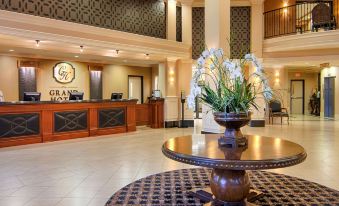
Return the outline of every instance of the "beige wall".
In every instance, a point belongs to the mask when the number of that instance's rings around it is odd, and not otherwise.
[[[90,91],[88,65],[87,63],[75,62],[67,62],[72,64],[75,69],[75,78],[72,83],[66,84],[57,83],[53,77],[53,68],[55,64],[63,61],[52,61],[48,60],[46,61],[39,61],[39,65],[37,71],[37,90],[42,93],[41,100],[51,100],[50,94],[52,89],[55,94],[55,90],[59,90],[60,94],[62,91],[75,90],[84,92],[84,99],[89,99]],[[148,96],[151,96],[152,86],[152,68],[126,66],[110,65],[105,65],[103,72],[103,98],[109,99],[112,92],[120,92],[124,93],[124,98],[128,98],[128,75],[138,75],[144,77],[144,101],[146,102]],[[20,58],[4,56],[0,56],[0,90],[4,93],[5,101],[18,101],[19,99],[18,73],[17,62]],[[68,98],[68,92],[65,97]]]
[[[339,80],[337,76],[339,75],[339,67],[335,66],[334,66],[330,68],[326,68],[322,69],[321,74],[321,91],[320,89],[321,95],[321,115],[324,116],[324,78],[327,77],[336,77],[335,80],[335,107],[334,105],[335,113],[335,118],[338,119],[339,117],[339,107],[336,105],[339,105]]]
[[[3,93],[4,95],[5,101],[17,101],[19,98],[18,74],[17,63],[17,58],[13,57],[4,56],[0,56],[0,89]]]
[[[84,92],[84,99],[89,99],[89,94],[90,90],[89,79],[88,65],[86,63],[74,62],[69,62],[75,69],[75,79],[71,83],[65,84],[58,83],[53,77],[53,69],[56,64],[63,61],[40,61],[38,70],[37,75],[37,90],[42,93],[41,100],[45,100],[47,101],[51,100],[50,91],[54,92],[56,90],[62,91],[75,90],[82,92]],[[62,97],[68,98],[68,93]]]
[[[121,66],[119,65],[108,65],[104,66],[103,75],[103,98],[108,100],[111,96],[111,92],[119,92],[123,93],[123,98],[128,98],[128,75],[132,75],[143,76],[144,92],[144,102],[147,102],[147,97],[151,96],[152,86],[152,68],[144,67]]]

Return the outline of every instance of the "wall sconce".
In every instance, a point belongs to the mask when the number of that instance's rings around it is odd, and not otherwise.
[[[279,77],[280,76],[280,72],[278,71],[275,72],[275,77]]]
[[[283,11],[284,14],[287,14],[288,10],[287,6],[288,6],[287,2],[284,2],[283,7],[284,8]]]
[[[275,81],[275,83],[278,83],[276,84],[280,83],[280,79],[278,78],[276,78]]]

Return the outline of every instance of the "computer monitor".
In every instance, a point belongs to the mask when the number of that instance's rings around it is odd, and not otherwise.
[[[121,100],[123,96],[123,93],[112,93],[111,96],[111,100]]]
[[[69,100],[83,100],[84,93],[82,92],[71,92],[69,96]]]
[[[41,93],[39,92],[24,92],[23,102],[24,101],[40,101],[41,95]]]

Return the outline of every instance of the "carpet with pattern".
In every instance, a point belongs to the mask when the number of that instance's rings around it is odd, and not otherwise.
[[[210,170],[203,168],[198,168],[194,169],[186,169],[178,170],[156,174],[136,181],[122,188],[111,197],[106,204],[106,206],[139,205],[160,205],[193,206],[202,206],[203,202],[189,195],[188,191],[192,189],[204,188],[209,186],[209,180]],[[318,184],[301,179],[280,174],[263,171],[249,171],[252,188],[265,193],[265,196],[255,202],[253,204],[266,206],[271,205],[279,205],[321,206],[339,206],[339,191],[334,190]]]

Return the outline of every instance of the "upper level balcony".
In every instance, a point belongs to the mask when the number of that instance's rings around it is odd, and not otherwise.
[[[279,37],[287,35],[300,34],[311,32],[317,32],[320,30],[333,30],[337,29],[338,25],[339,15],[339,0],[328,0],[322,1],[316,0],[312,1],[306,0],[301,1],[296,1],[295,4],[269,11],[264,13],[264,35],[265,39]]]

